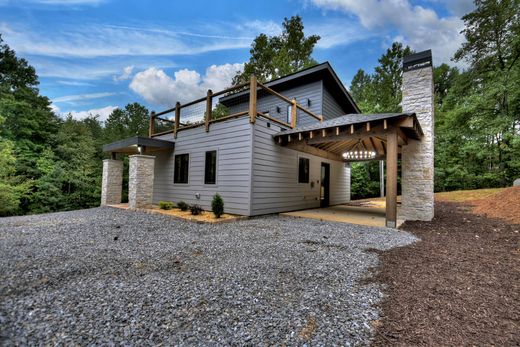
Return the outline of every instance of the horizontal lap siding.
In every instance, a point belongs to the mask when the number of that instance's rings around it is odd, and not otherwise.
[[[164,135],[156,138],[175,141],[175,153],[158,155],[156,159],[154,193],[154,203],[163,200],[176,202],[184,201],[190,204],[200,204],[205,210],[210,210],[212,197],[217,192],[222,196],[225,203],[225,212],[243,215],[249,215],[251,164],[251,127],[248,116],[240,118],[211,124],[210,131],[206,132],[203,126],[178,132],[177,139],[173,140],[173,134]],[[183,154],[188,152],[190,161],[188,184],[174,184],[174,154]],[[217,150],[217,185],[204,185],[205,151]],[[199,201],[195,196],[198,192],[201,196]]]
[[[321,167],[321,162],[331,163],[331,176],[330,199],[331,204],[340,204],[350,200],[350,169],[345,167],[344,163],[329,160],[285,148],[277,145],[271,135],[281,130],[276,126],[267,127],[267,121],[258,119],[254,127],[254,135],[252,205],[252,215],[257,215],[319,207],[319,183]],[[309,184],[298,183],[298,156],[310,158],[310,171]],[[310,182],[315,182],[313,189]]]
[[[281,91],[281,94],[290,99],[296,98],[298,104],[299,104],[308,109],[317,115],[321,115],[322,109],[322,81],[317,81],[287,90]],[[270,94],[257,99],[257,110],[262,113],[269,112],[270,116],[285,122],[287,121],[287,109],[288,103],[277,97]],[[314,122],[318,121],[300,110],[297,110],[297,118],[299,126],[308,124]],[[247,101],[234,106],[230,106],[229,109],[230,114],[243,111],[247,108]],[[311,99],[311,107],[307,106],[307,99]],[[280,113],[277,112],[276,107],[277,105],[280,109]]]
[[[345,115],[345,112],[330,93],[328,92],[327,88],[323,88],[323,115],[325,120],[335,118],[340,116]]]

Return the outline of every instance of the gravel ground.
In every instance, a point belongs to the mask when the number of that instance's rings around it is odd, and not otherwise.
[[[198,224],[178,221],[168,217],[108,208],[85,210],[42,215],[0,219],[0,343],[6,345],[101,345],[250,345],[364,345],[369,344],[373,331],[370,323],[378,318],[377,304],[383,295],[376,284],[363,284],[370,267],[376,266],[378,261],[376,253],[363,251],[368,248],[385,249],[408,244],[416,240],[411,234],[393,230],[273,216],[217,225]]]

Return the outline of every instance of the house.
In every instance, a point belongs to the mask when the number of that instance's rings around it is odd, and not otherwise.
[[[328,62],[324,63],[263,84],[259,83],[253,75],[249,83],[216,92],[210,90],[205,97],[183,104],[177,103],[174,108],[150,115],[149,137],[134,137],[103,146],[113,156],[103,162],[102,205],[117,204],[121,201],[123,163],[117,156],[130,155],[129,182],[129,207],[134,208],[144,207],[162,200],[198,204],[209,210],[213,195],[218,192],[225,200],[226,212],[248,216],[252,216],[341,204],[350,201],[350,164],[355,161],[368,160],[386,160],[387,173],[386,214],[387,226],[394,227],[396,222],[398,160],[401,160],[402,212],[404,219],[430,220],[433,216],[433,81],[431,50],[405,57],[403,68],[403,113],[363,114]]]

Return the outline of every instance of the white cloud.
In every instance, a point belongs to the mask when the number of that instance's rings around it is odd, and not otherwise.
[[[118,108],[117,106],[107,106],[105,107],[96,109],[92,109],[84,111],[71,111],[63,115],[65,116],[69,114],[71,114],[74,119],[78,119],[79,120],[84,119],[90,116],[94,116],[98,115],[100,121],[105,121],[108,117],[114,110]]]
[[[68,102],[80,101],[87,100],[102,98],[112,96],[117,94],[118,93],[108,92],[103,92],[101,93],[80,94],[74,95],[69,95],[56,98],[55,97],[52,101],[53,103]]]
[[[77,81],[69,80],[59,80],[56,82],[63,85],[72,86],[94,86],[94,84],[86,82]]]
[[[225,64],[223,65],[212,65],[206,69],[204,76],[193,70],[183,69],[175,72],[173,78],[169,76],[161,69],[153,67],[137,73],[133,78],[130,84],[130,88],[149,102],[155,104],[165,106],[172,106],[176,101],[185,102],[202,97],[206,93],[207,89],[211,89],[216,92],[230,86],[233,78],[237,71],[242,71],[244,64]]]
[[[134,66],[128,66],[124,68],[123,69],[122,73],[118,76],[114,76],[113,78],[116,82],[130,79],[131,76],[134,68]]]
[[[432,48],[435,62],[449,62],[456,49],[460,47],[464,39],[460,32],[464,27],[463,21],[458,17],[454,16],[440,18],[434,10],[418,6],[414,6],[407,0],[392,0],[388,1],[372,0],[359,1],[355,0],[312,0],[315,5],[326,10],[341,11],[358,17],[362,26],[368,30],[382,36],[387,36],[391,29],[397,31],[397,38],[417,51]]]
[[[57,106],[51,103],[50,107],[52,112],[53,112],[58,115],[60,114],[60,108]]]
[[[127,56],[154,56],[177,55],[189,55],[229,49],[244,48],[250,46],[251,38],[243,37],[235,32],[229,33],[229,35],[218,35],[220,28],[216,27],[211,30],[216,34],[210,35],[145,27],[141,28],[135,27],[104,25],[82,25],[58,27],[59,32],[44,32],[32,31],[23,24],[16,27],[0,22],[0,32],[4,33],[4,38],[17,53],[54,57],[76,57],[85,58]]]

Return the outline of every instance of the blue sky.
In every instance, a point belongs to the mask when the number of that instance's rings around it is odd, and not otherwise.
[[[419,1],[399,0],[285,0],[263,1],[179,1],[157,0],[153,1],[121,0],[0,0],[0,32],[7,43],[21,56],[27,59],[36,69],[41,81],[40,91],[52,100],[55,111],[61,114],[72,113],[74,117],[81,118],[89,114],[99,114],[102,120],[115,108],[122,107],[131,102],[139,102],[154,110],[161,110],[172,105],[178,100],[182,102],[204,95],[206,89],[218,90],[226,87],[235,73],[248,58],[251,41],[261,32],[274,35],[280,32],[283,18],[298,14],[303,18],[306,34],[319,34],[322,38],[315,49],[314,56],[319,62],[329,61],[347,87],[358,68],[372,71],[379,57],[394,40],[410,45],[414,50],[433,49],[434,63],[450,62],[450,58],[463,41],[461,16],[473,8],[471,0],[423,0]]]

